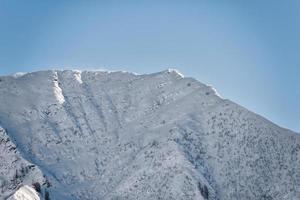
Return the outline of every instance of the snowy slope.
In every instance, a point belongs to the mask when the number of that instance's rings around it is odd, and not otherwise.
[[[46,181],[42,173],[39,168],[26,160],[20,155],[20,153],[14,144],[10,139],[4,129],[0,127],[0,186],[0,199],[4,199],[13,194],[20,186],[25,185],[31,185],[35,183],[43,184]]]
[[[14,141],[24,158],[38,166],[51,182],[50,199],[218,199],[222,200],[243,199],[300,199],[300,135],[277,126],[265,119],[228,100],[220,98],[214,89],[191,78],[185,78],[175,70],[167,70],[156,74],[143,75],[121,72],[44,71],[25,74],[21,76],[12,76],[0,77],[0,123],[8,132],[10,138]]]

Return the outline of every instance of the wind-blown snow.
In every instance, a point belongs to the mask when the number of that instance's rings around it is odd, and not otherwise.
[[[282,128],[228,100],[220,98],[214,89],[192,78],[185,78],[175,70],[168,70],[154,74],[142,75],[120,72],[68,71],[46,71],[30,73],[18,78],[8,77],[0,77],[0,122],[8,131],[9,137],[14,141],[22,155],[30,162],[38,166],[50,182],[51,187],[43,189],[49,190],[51,199],[184,199],[235,200],[252,199],[256,200],[267,199],[300,199],[300,135]]]
[[[75,71],[74,76],[76,81],[77,80],[81,85],[83,83],[81,77],[81,72],[79,71]]]
[[[56,100],[61,104],[63,104],[65,101],[62,91],[62,90],[59,85],[58,80],[57,72],[55,72],[54,79],[53,81],[54,87],[53,89]],[[75,77],[78,82],[82,81],[80,80],[82,79],[78,79],[81,77],[77,74],[74,74]]]

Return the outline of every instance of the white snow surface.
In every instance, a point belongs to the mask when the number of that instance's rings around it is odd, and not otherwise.
[[[40,198],[38,194],[35,190],[35,189],[27,185],[23,186],[16,191],[12,196],[7,199],[9,200],[40,200]]]
[[[192,78],[185,78],[176,70],[168,70],[152,74],[142,75],[122,72],[84,71],[52,71],[31,72],[19,77],[6,76],[0,77],[0,122],[24,159],[38,167],[50,183],[50,199],[82,200],[135,199],[180,199],[239,200],[248,199],[259,200],[300,199],[300,134],[281,128],[260,116],[228,100],[220,98],[214,89]],[[13,163],[13,156],[5,152],[7,163]],[[18,166],[11,166],[12,170]]]

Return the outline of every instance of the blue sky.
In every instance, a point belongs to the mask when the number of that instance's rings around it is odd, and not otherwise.
[[[27,0],[0,0],[0,74],[4,75],[14,73],[50,69],[92,69],[123,70],[144,73],[156,72],[168,68],[176,68],[186,76],[192,76],[205,83],[213,85],[223,97],[228,98],[284,127],[300,132],[300,1],[294,0],[281,1],[271,0],[261,1],[257,0],[249,1],[240,0],[226,1],[199,0],[195,1],[111,1]]]

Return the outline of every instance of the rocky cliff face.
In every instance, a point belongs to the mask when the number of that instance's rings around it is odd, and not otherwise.
[[[300,135],[282,128],[230,101],[219,97],[214,89],[191,78],[185,78],[173,69],[148,75],[138,75],[122,72],[111,72],[47,71],[31,73],[16,77],[10,76],[0,78],[0,123],[8,132],[23,157],[41,170],[43,174],[49,181],[51,199],[197,199],[221,200],[262,199],[300,199]],[[13,157],[8,153],[4,153],[13,162]]]

